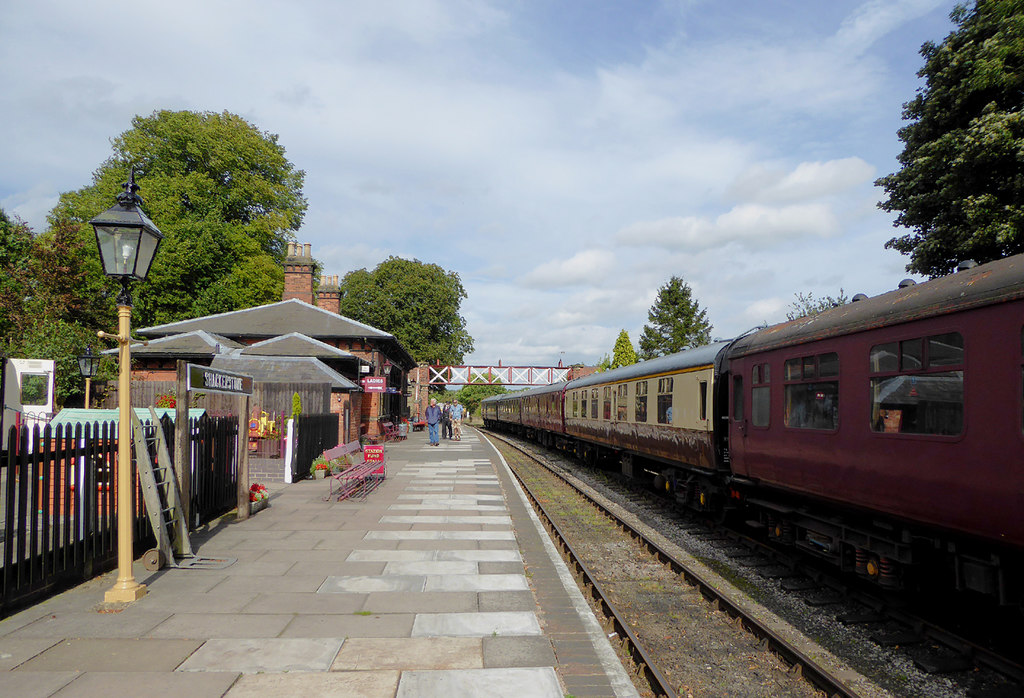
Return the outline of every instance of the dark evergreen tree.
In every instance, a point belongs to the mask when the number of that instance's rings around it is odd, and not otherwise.
[[[640,358],[645,360],[708,344],[711,340],[711,327],[706,318],[706,312],[692,296],[692,289],[681,278],[674,276],[660,288],[655,302],[648,314],[648,323],[644,326],[639,345]]]
[[[911,257],[906,270],[935,277],[953,271],[960,260],[971,259],[981,263],[1024,251],[1024,38],[1024,3],[1019,0],[979,0],[971,7],[960,5],[950,14],[957,27],[941,44],[925,43],[920,50],[926,65],[917,73],[926,83],[914,99],[904,105],[903,117],[911,122],[898,132],[905,146],[899,158],[900,170],[876,181],[889,195],[879,206],[888,212],[899,212],[894,224],[914,231],[891,239],[885,245]]]

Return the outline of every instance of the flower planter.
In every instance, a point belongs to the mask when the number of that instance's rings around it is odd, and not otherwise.
[[[324,478],[326,474],[327,471],[320,469],[318,469],[314,471],[314,477],[319,480]]]
[[[268,499],[264,499],[259,501],[254,502],[250,502],[250,515],[254,514],[264,509],[268,506],[269,501]]]

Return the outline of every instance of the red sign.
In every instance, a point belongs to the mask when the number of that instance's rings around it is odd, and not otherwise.
[[[386,377],[380,376],[382,377],[364,377],[361,381],[364,392],[385,392],[387,388],[386,381]]]
[[[365,445],[363,448],[364,462],[384,462],[384,445]]]

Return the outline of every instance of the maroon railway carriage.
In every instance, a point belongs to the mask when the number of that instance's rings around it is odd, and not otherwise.
[[[729,447],[735,486],[759,498],[764,487],[784,496],[763,507],[773,536],[833,557],[854,553],[857,572],[895,586],[905,566],[932,555],[953,566],[958,586],[997,595],[1012,602],[1020,593],[1019,562],[1024,540],[1024,255],[1018,255],[765,329],[737,340],[728,352],[729,408]],[[833,515],[835,507],[847,513],[840,524]]]

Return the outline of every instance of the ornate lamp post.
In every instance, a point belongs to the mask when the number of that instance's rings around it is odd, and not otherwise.
[[[117,501],[118,523],[118,577],[114,587],[106,592],[105,601],[109,603],[130,602],[142,597],[147,588],[135,581],[132,569],[133,556],[133,537],[132,526],[134,515],[132,503],[130,382],[130,322],[131,308],[130,283],[134,280],[144,280],[163,236],[156,226],[138,207],[143,202],[137,194],[133,168],[122,192],[117,197],[117,203],[89,222],[95,230],[101,260],[106,274],[121,281],[121,291],[117,299],[119,324],[117,336],[100,331],[99,336],[116,340],[119,345],[119,413]]]
[[[78,357],[80,374],[85,380],[85,400],[84,405],[85,409],[90,409],[90,395],[91,379],[98,373],[101,356],[92,354],[91,346],[87,346],[85,354]]]

